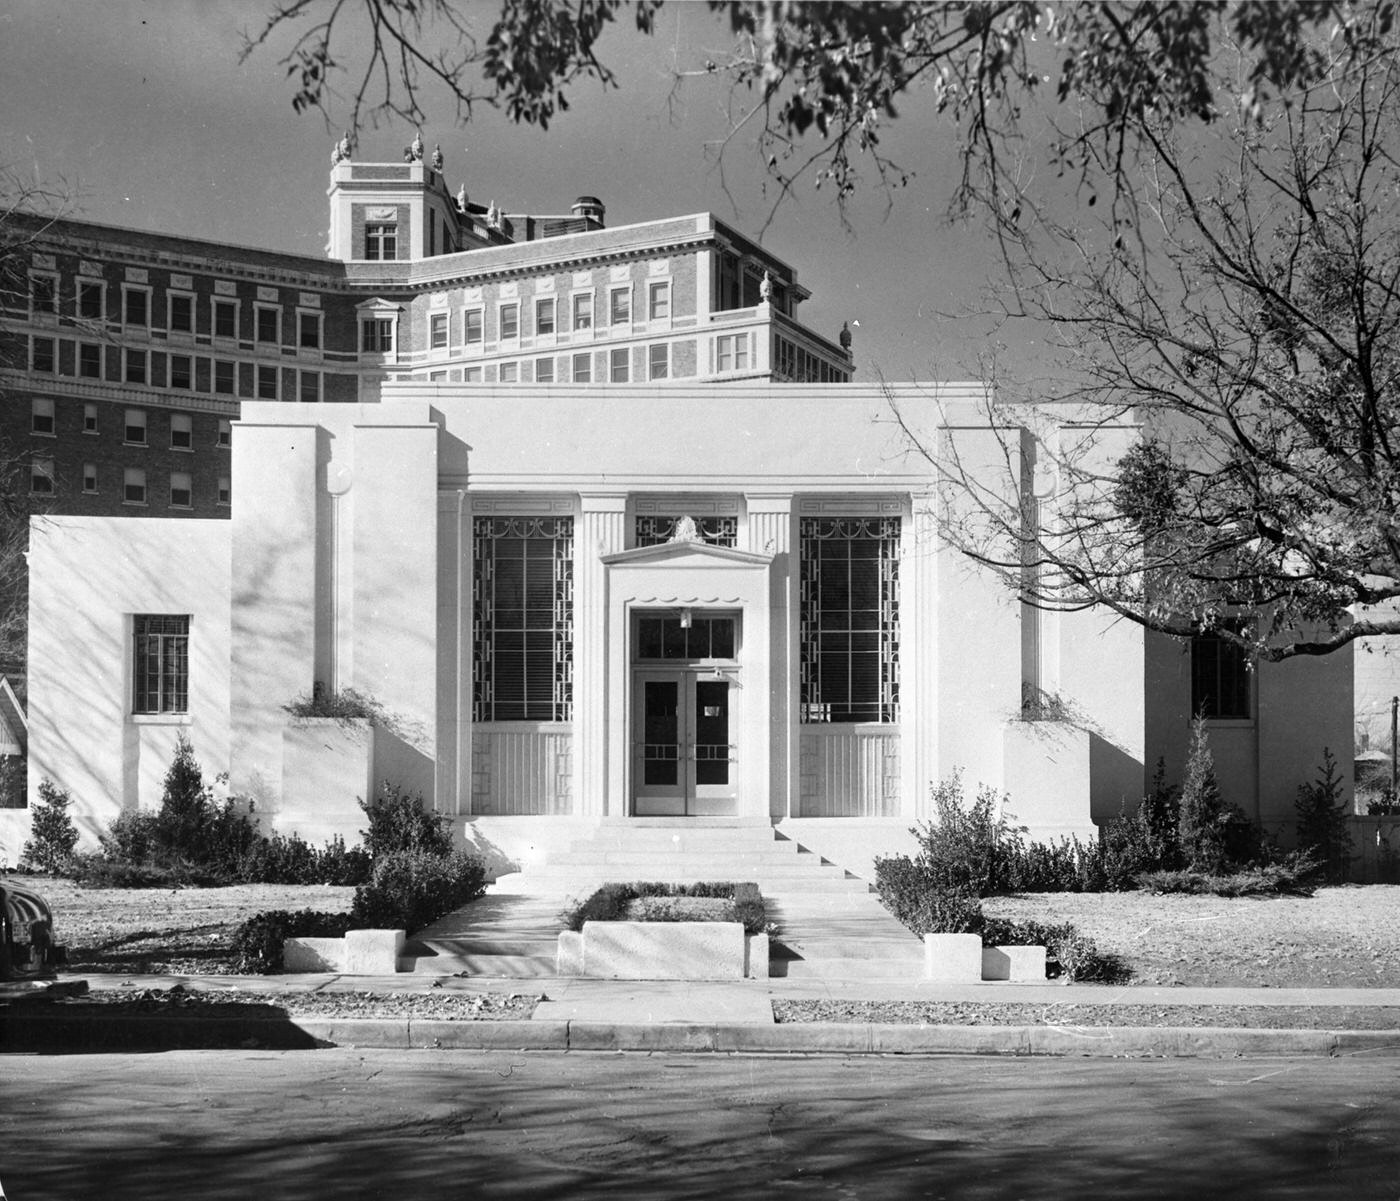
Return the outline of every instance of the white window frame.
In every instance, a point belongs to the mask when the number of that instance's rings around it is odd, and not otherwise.
[[[33,397],[31,401],[31,434],[42,437],[56,437],[56,423],[55,404],[53,398],[41,397]]]
[[[56,485],[54,459],[49,456],[31,458],[30,495],[53,496],[57,492]]]
[[[170,449],[177,451],[192,453],[194,449],[193,416],[186,413],[172,412],[170,416]]]
[[[497,331],[499,343],[515,346],[519,344],[521,334],[520,305],[518,300],[498,301],[497,310]],[[514,334],[505,334],[504,317],[508,310],[513,310],[514,316]]]
[[[483,382],[483,368],[480,366],[465,367],[463,373],[463,383],[479,383]]]
[[[188,391],[193,391],[195,387],[195,360],[190,354],[171,354],[167,356],[167,387],[173,390]],[[177,359],[184,360],[188,365],[187,377],[189,382],[184,385],[175,384],[175,363]]]
[[[535,383],[556,383],[556,364],[553,356],[543,356],[536,359],[534,367]],[[541,364],[548,364],[548,379],[540,377],[540,368]]]
[[[241,321],[241,305],[238,297],[212,296],[210,312],[211,320],[211,338],[215,344],[231,344],[239,341]],[[219,313],[221,306],[231,307],[233,318],[233,331],[232,335],[218,333]]]
[[[96,403],[84,403],[83,434],[93,436],[98,436],[100,432],[99,427],[99,411]]]
[[[197,298],[194,292],[182,290],[167,290],[167,297],[166,328],[169,335],[192,341],[195,335],[197,324],[196,308]],[[174,303],[176,299],[186,299],[189,303],[189,330],[176,330],[173,321],[173,315]]]
[[[254,376],[254,399],[262,401],[281,401],[281,372],[279,366],[262,363],[257,363],[255,367]],[[263,390],[264,372],[272,372],[272,395],[264,395]]]
[[[318,371],[299,370],[297,378],[297,399],[299,403],[320,403],[322,399],[322,373]],[[309,378],[314,378],[315,386],[314,391],[315,395],[313,400],[306,399],[306,382]]]
[[[153,290],[150,286],[133,284],[124,282],[121,286],[122,291],[121,310],[121,326],[125,331],[140,330],[149,333],[151,327]],[[128,297],[134,294],[144,295],[146,320],[144,324],[128,322]]]
[[[254,318],[253,333],[255,345],[262,346],[274,346],[280,349],[283,344],[282,333],[282,309],[280,305],[263,302],[254,302]],[[274,316],[275,330],[275,337],[271,339],[262,338],[261,318],[263,313],[270,313]]]
[[[58,374],[58,357],[59,351],[57,338],[49,335],[31,335],[29,352],[29,366],[32,371],[47,374]],[[48,345],[50,366],[44,369],[37,365],[37,348],[41,343]]]
[[[60,309],[60,278],[59,273],[41,270],[30,270],[29,275],[29,311],[31,319],[45,323],[56,323]],[[48,283],[52,300],[52,309],[39,309],[36,305],[36,285],[40,280]]]
[[[673,290],[671,278],[653,279],[647,282],[647,320],[649,324],[670,326],[672,318]],[[658,296],[662,297],[665,311],[659,316],[656,311]]]
[[[145,468],[125,467],[123,471],[123,484],[122,501],[123,505],[138,506],[148,506],[148,492]],[[132,491],[135,488],[139,489],[139,497],[133,498]]]
[[[557,297],[553,295],[536,297],[534,301],[534,333],[536,338],[553,340],[556,336],[558,331],[558,310]],[[541,329],[540,315],[548,309],[550,329],[546,331]]]
[[[609,383],[621,383],[630,382],[631,355],[630,347],[613,347],[609,353],[608,365]]]
[[[649,380],[659,380],[673,378],[671,367],[671,344],[667,342],[649,344],[647,348],[647,371]],[[660,357],[663,361],[663,369],[659,374],[656,370],[658,350],[662,352]]]
[[[592,351],[574,353],[571,358],[571,381],[575,383],[592,383]],[[580,378],[579,369],[581,365],[585,368],[586,378]]]
[[[124,413],[123,432],[123,445],[144,446],[149,446],[149,426],[147,410],[141,408],[127,408]],[[140,430],[140,438],[132,438],[132,430]]]
[[[582,331],[587,330],[590,334],[596,329],[595,290],[590,288],[571,292],[570,315],[570,331],[575,334]],[[587,307],[587,324],[580,324],[579,319],[581,306]]]
[[[84,462],[82,469],[82,492],[89,495],[99,493],[97,464],[92,462]]]
[[[106,300],[107,288],[104,280],[81,277],[76,280],[75,293],[75,316],[79,322],[86,321],[104,322],[106,318]],[[82,299],[85,291],[95,292],[98,299],[97,314],[92,317],[82,313]]]
[[[364,227],[364,247],[365,261],[397,261],[398,257],[399,221],[396,219],[392,221],[366,221]],[[390,243],[394,253],[389,255],[384,254],[386,241]],[[371,245],[375,248],[376,253],[370,254]]]
[[[484,345],[485,338],[484,307],[475,305],[462,308],[462,330],[463,344],[469,353],[480,353]],[[472,315],[476,317],[476,338],[471,337]]]
[[[222,418],[218,420],[215,445],[221,447],[231,447],[231,420],[226,418]]]
[[[296,349],[299,354],[318,354],[324,352],[324,314],[321,310],[298,307],[296,311]],[[304,340],[304,324],[309,317],[314,323],[315,345],[307,345]]]
[[[749,370],[750,351],[748,331],[738,333],[717,335],[714,341],[714,370],[717,374],[722,373]],[[742,352],[743,363],[739,361]]]
[[[218,395],[237,396],[238,375],[237,363],[231,360],[221,359],[216,359],[212,361],[210,385],[213,394]],[[230,369],[230,387],[226,390],[220,390],[219,385],[219,369],[221,365]]]
[[[101,343],[79,342],[76,350],[75,365],[78,377],[99,380],[103,379],[103,353]],[[85,374],[84,369],[84,358],[83,353],[85,349],[97,351],[96,374]]]
[[[192,472],[170,472],[170,498],[168,507],[185,510],[193,510],[193,481]],[[184,492],[187,496],[183,503],[177,501],[176,496],[177,492]],[[183,481],[183,487],[177,486]]]
[[[629,283],[626,285],[610,287],[608,291],[608,312],[609,328],[631,328],[633,317],[633,286]],[[620,319],[616,317],[616,305],[619,298],[626,296],[626,315]]]
[[[450,312],[446,310],[436,310],[428,314],[428,351],[435,357],[445,357],[450,351]]]
[[[519,361],[513,360],[499,364],[498,382],[505,383],[519,383]]]
[[[123,347],[123,359],[122,382],[128,384],[144,387],[150,387],[150,361],[149,352],[143,348]],[[131,376],[131,363],[138,358],[141,362],[143,379],[133,380]]]

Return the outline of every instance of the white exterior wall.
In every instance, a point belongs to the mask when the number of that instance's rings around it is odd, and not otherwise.
[[[71,792],[83,847],[94,848],[98,834],[123,810],[157,807],[179,734],[189,737],[208,783],[229,765],[229,568],[231,529],[226,522],[159,519],[47,517],[32,521],[30,559],[29,676],[30,730],[29,790],[31,806],[45,777]],[[188,715],[132,715],[132,615],[140,613],[190,614]]]

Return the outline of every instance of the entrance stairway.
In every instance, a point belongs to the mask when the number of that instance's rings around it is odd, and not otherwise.
[[[633,818],[602,823],[595,832],[527,871],[504,875],[478,900],[414,935],[404,949],[416,972],[530,978],[554,975],[559,913],[605,882],[659,881],[663,882],[748,881],[758,884],[777,929],[769,974],[814,979],[918,979],[922,972],[923,946],[882,907],[868,884],[777,833],[771,825],[732,819]]]

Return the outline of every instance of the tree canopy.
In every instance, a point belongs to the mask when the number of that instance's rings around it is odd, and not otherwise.
[[[784,194],[807,176],[842,200],[871,180],[896,189],[909,178],[884,152],[880,134],[915,91],[930,90],[959,145],[964,165],[954,207],[984,216],[996,231],[1005,269],[1003,315],[1051,331],[1070,369],[1060,380],[1036,380],[1033,403],[999,387],[999,413],[1048,431],[1034,470],[1008,441],[1005,489],[909,431],[978,513],[945,521],[944,538],[993,569],[1028,603],[1052,609],[1102,605],[1147,628],[1178,636],[1214,629],[1261,658],[1328,653],[1362,635],[1400,632],[1389,603],[1400,598],[1400,455],[1396,431],[1400,279],[1396,0],[1165,0],[1159,3],[1005,0],[886,4],[709,0],[733,39],[730,53],[678,71],[723,80],[742,98],[729,145],[748,138]],[[435,88],[443,87],[464,120],[481,103],[545,127],[581,80],[617,82],[602,57],[605,30],[628,15],[644,35],[654,31],[662,0],[511,0],[472,11],[444,0],[297,0],[281,5],[247,41],[245,54],[291,31],[296,41],[285,59],[298,109],[327,108],[344,72],[351,126],[387,115],[422,121]],[[1143,432],[1135,447],[1105,463],[1094,434],[1129,425]],[[340,35],[354,12],[367,18],[370,37],[342,60]],[[1071,403],[1076,434],[1063,433]]]

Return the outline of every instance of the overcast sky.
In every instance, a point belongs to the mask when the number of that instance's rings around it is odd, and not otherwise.
[[[435,102],[423,139],[442,145],[450,189],[464,182],[473,201],[496,201],[508,211],[559,212],[581,193],[602,198],[610,226],[709,209],[795,265],[813,296],[801,311],[808,326],[833,339],[843,320],[853,322],[858,379],[967,378],[986,345],[986,322],[944,316],[975,308],[996,263],[977,227],[948,225],[945,213],[958,165],[955,134],[923,97],[913,97],[884,139],[891,156],[916,172],[912,185],[888,197],[873,185],[847,211],[854,229],[845,231],[828,193],[803,186],[762,233],[773,199],[752,142],[737,137],[718,164],[712,147],[729,129],[730,96],[716,80],[687,80],[673,101],[673,66],[690,66],[729,44],[724,28],[703,5],[667,4],[652,39],[621,28],[603,41],[600,56],[619,74],[620,88],[605,91],[591,81],[570,91],[572,109],[543,133],[481,108],[469,126],[455,125],[448,102]],[[240,32],[257,30],[271,0],[5,0],[0,21],[0,160],[28,178],[69,189],[73,215],[95,221],[321,256],[326,238],[329,156],[335,138],[318,114],[293,114],[291,87],[274,46],[239,64]],[[396,124],[362,133],[357,158],[397,161],[414,131]],[[1024,362],[1030,348],[1022,338],[1016,358]]]

